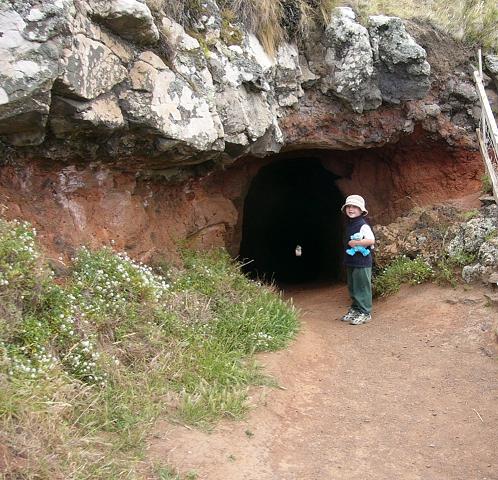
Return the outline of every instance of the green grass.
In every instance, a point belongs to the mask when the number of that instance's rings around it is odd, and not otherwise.
[[[179,474],[173,468],[166,466],[162,466],[157,468],[158,480],[196,480],[198,477],[195,472],[189,472],[183,477]]]
[[[401,284],[407,284],[414,285],[423,283],[433,278],[434,272],[431,266],[422,259],[418,258],[413,259],[403,256],[396,259],[378,274],[374,276],[373,283],[373,292],[374,296],[379,297],[392,295],[399,291]]]
[[[429,262],[420,257],[412,259],[405,256],[401,256],[397,258],[381,271],[376,273],[373,278],[373,293],[375,297],[384,297],[397,293],[403,284],[415,285],[427,282],[433,282],[443,285],[449,285],[453,287],[457,285],[460,271],[463,266],[473,264],[476,260],[476,255],[463,252],[457,252],[449,256],[448,254],[441,251]]]
[[[94,251],[82,248],[72,260],[67,277],[54,279],[36,245],[36,234],[28,224],[0,221],[0,442],[8,448],[7,478],[70,478],[79,479],[120,478],[135,479],[144,478],[145,438],[156,418],[161,415],[180,422],[208,429],[222,417],[241,419],[248,410],[247,393],[250,386],[271,383],[254,360],[253,353],[283,348],[298,330],[296,310],[271,289],[248,280],[223,250],[200,254],[184,251],[184,268],[153,269],[109,249]],[[164,468],[156,478],[175,478],[167,475]]]
[[[494,193],[493,192],[493,188],[491,180],[491,178],[489,175],[485,174],[486,175],[483,175],[481,179],[482,185],[482,189],[483,193],[490,194]]]
[[[466,211],[461,214],[462,220],[466,222],[478,216],[479,215],[479,211],[475,209],[467,211]]]

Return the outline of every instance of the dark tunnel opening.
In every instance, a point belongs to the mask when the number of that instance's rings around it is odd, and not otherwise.
[[[340,276],[342,261],[342,222],[340,209],[344,198],[335,183],[337,176],[324,168],[319,159],[305,158],[281,160],[262,168],[252,181],[244,206],[242,234],[240,256],[246,263],[245,270],[250,276],[279,283],[301,283],[319,280],[334,280]],[[301,256],[296,256],[296,248],[301,245]]]

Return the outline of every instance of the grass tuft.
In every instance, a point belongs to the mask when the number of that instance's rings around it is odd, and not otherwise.
[[[474,46],[482,46],[484,49],[498,51],[498,31],[495,27],[498,23],[498,6],[494,0],[458,0],[451,2],[440,0],[424,0],[420,1],[410,0],[391,1],[381,0],[356,0],[352,3],[362,17],[375,14],[384,14],[398,16],[405,19],[416,18],[429,20],[456,38]]]
[[[402,284],[407,284],[414,285],[423,283],[433,278],[434,273],[432,268],[427,262],[420,258],[411,259],[405,256],[400,256],[378,274],[374,277],[373,286],[373,293],[375,297],[388,296],[398,292]]]
[[[491,178],[488,174],[484,174],[481,179],[482,185],[482,191],[483,193],[492,195],[493,193],[493,187],[492,183]]]

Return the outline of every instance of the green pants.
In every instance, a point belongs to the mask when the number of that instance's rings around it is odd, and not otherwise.
[[[372,309],[372,291],[371,280],[372,268],[361,268],[347,267],[347,280],[349,292],[352,302],[351,307],[363,313],[370,314]]]

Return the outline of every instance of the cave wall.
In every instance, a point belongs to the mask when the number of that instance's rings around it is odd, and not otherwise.
[[[152,15],[143,1],[129,0],[136,8],[127,11],[122,1],[66,0],[52,4],[13,0],[0,6],[0,205],[6,217],[28,219],[39,231],[41,243],[54,255],[71,255],[79,245],[112,245],[144,260],[160,258],[176,262],[178,241],[184,241],[196,248],[225,245],[234,256],[239,253],[244,223],[244,202],[260,168],[287,159],[317,159],[338,178],[336,184],[342,194],[361,193],[367,198],[374,222],[386,223],[413,206],[431,203],[478,192],[483,171],[474,134],[479,112],[471,75],[470,52],[431,26],[404,22],[394,17],[376,16],[361,24],[350,8],[337,8],[324,28],[317,30],[301,45],[282,43],[273,57],[265,52],[257,38],[236,21],[231,27],[239,32],[240,45],[225,44],[221,11],[213,0],[203,2],[204,14],[192,35],[162,12]]]
[[[91,246],[111,245],[143,260],[163,259],[176,262],[178,242],[184,240],[192,247],[201,249],[225,245],[233,256],[239,255],[244,221],[244,203],[253,181],[263,167],[279,162],[298,160],[302,162],[319,160],[323,166],[337,177],[336,186],[344,196],[359,192],[366,197],[373,223],[388,223],[411,208],[465,196],[479,191],[484,167],[478,153],[472,150],[452,147],[442,140],[434,143],[422,129],[393,144],[371,149],[344,150],[312,149],[292,150],[264,158],[246,157],[230,167],[181,181],[172,181],[157,175],[152,178],[142,176],[136,171],[124,171],[101,165],[55,165],[51,163],[33,162],[27,167],[4,166],[0,179],[0,203],[8,208],[3,212],[7,217],[28,219],[37,228],[41,241],[54,256],[61,254],[72,255],[76,246],[84,244]]]

